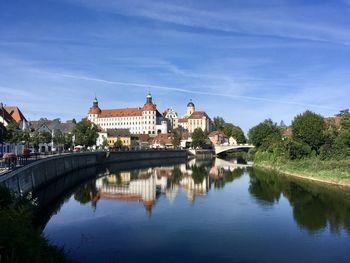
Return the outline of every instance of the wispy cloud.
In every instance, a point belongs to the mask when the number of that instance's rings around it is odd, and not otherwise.
[[[342,27],[329,20],[314,20],[311,22],[303,18],[306,16],[317,17],[313,14],[317,13],[324,15],[332,13],[332,7],[328,6],[321,6],[309,8],[306,6],[289,6],[288,9],[283,5],[253,7],[247,8],[243,6],[238,9],[229,10],[221,9],[213,11],[197,7],[190,7],[183,5],[153,1],[138,1],[130,0],[127,4],[123,4],[113,1],[100,1],[90,0],[86,1],[76,0],[71,0],[72,3],[77,3],[89,7],[121,15],[139,17],[180,25],[185,26],[238,34],[267,37],[277,37],[308,41],[318,41],[346,45],[350,45],[350,36],[348,27]]]
[[[98,82],[113,85],[128,86],[142,88],[158,89],[160,90],[180,92],[184,93],[193,94],[204,95],[209,96],[224,97],[232,99],[238,99],[269,102],[275,103],[297,105],[304,106],[312,108],[320,108],[324,109],[337,110],[337,109],[331,107],[323,106],[325,105],[308,104],[295,101],[291,101],[275,100],[267,98],[260,97],[246,96],[236,95],[223,93],[200,91],[192,90],[174,87],[163,86],[153,85],[142,83],[126,82],[106,80],[105,79],[89,77],[85,76],[81,76],[66,74],[44,72],[51,74],[60,76],[66,78],[76,79],[78,80]]]

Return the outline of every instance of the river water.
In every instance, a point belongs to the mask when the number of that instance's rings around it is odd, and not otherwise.
[[[91,179],[76,185],[60,197],[46,205],[43,227],[45,236],[53,243],[64,247],[71,257],[83,262],[264,262],[350,262],[350,190],[305,181],[247,167],[236,162],[219,159],[195,160],[187,162],[177,161],[158,163],[135,163],[130,166],[114,165],[84,172],[93,174]],[[39,202],[47,199],[47,193],[39,195]],[[51,195],[59,187],[55,186],[49,191]]]

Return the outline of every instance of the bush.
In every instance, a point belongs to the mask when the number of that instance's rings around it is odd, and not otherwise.
[[[1,207],[0,212],[0,262],[73,262],[66,258],[63,249],[49,244],[47,240],[42,236],[41,231],[33,228],[32,223],[33,200],[31,198],[14,196],[7,188],[0,186],[0,203]]]
[[[310,146],[312,150],[319,152],[321,146],[324,142],[324,135],[325,125],[324,120],[322,116],[317,114],[310,111],[307,111],[295,117],[292,123],[292,138],[297,141],[302,142]]]
[[[290,160],[301,159],[307,157],[311,154],[312,151],[310,146],[308,144],[291,139],[292,140],[288,140],[286,144],[286,151]]]
[[[258,148],[262,146],[266,149],[269,144],[273,141],[280,140],[281,138],[281,131],[278,127],[277,124],[272,122],[272,120],[268,119],[254,127],[249,130],[248,134],[249,140],[254,146],[258,147]]]

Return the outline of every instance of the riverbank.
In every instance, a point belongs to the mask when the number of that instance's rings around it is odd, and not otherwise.
[[[341,186],[350,187],[350,160],[345,160],[337,161],[333,160],[329,161],[325,161],[314,158],[301,160],[278,160],[270,158],[269,160],[261,160],[261,158],[257,158],[257,160],[254,160],[254,167],[257,167],[272,170],[287,175],[319,182]]]

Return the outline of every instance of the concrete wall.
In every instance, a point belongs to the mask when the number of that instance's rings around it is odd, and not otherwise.
[[[104,152],[95,152],[93,153],[79,153],[50,157],[30,164],[8,173],[0,177],[0,184],[4,185],[15,192],[22,193],[26,193],[32,191],[45,185],[65,174],[82,168],[96,165],[104,161],[106,153]]]
[[[84,168],[106,163],[110,163],[127,162],[131,161],[135,162],[141,160],[155,160],[171,158],[187,158],[187,151],[171,150],[163,151],[154,151],[106,152],[79,153],[63,155],[43,159],[8,173],[0,177],[0,184],[4,185],[15,192],[22,193],[27,193],[47,185],[53,181],[70,172]]]

